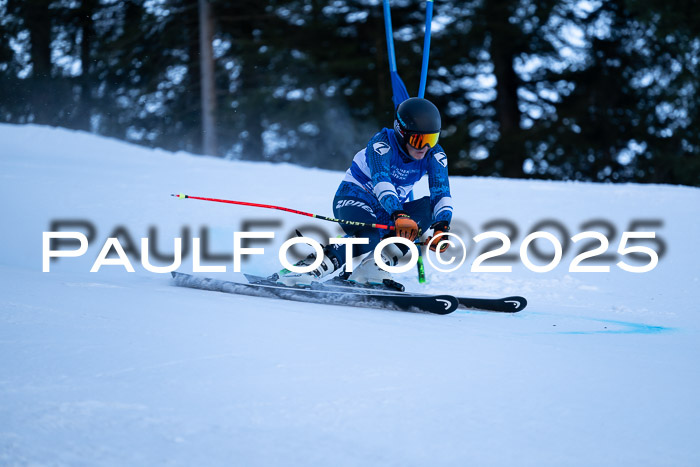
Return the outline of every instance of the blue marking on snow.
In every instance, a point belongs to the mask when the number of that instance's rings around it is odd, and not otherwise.
[[[563,331],[558,333],[563,334],[658,334],[664,332],[674,331],[676,329],[660,326],[654,326],[641,323],[628,322],[622,321],[601,319],[585,318],[581,318],[591,321],[615,325],[623,327],[627,329],[607,329],[587,331]]]
[[[472,314],[485,314],[497,316],[507,316],[514,319],[525,319],[535,317],[549,317],[557,319],[566,320],[576,319],[589,322],[594,322],[621,327],[624,329],[600,329],[580,331],[557,331],[555,326],[562,327],[576,327],[576,323],[562,323],[556,322],[547,324],[552,327],[553,334],[583,335],[602,334],[658,334],[676,331],[676,328],[649,325],[644,323],[639,323],[616,320],[584,317],[580,316],[551,313],[522,311],[518,313],[504,315],[476,310],[459,310],[454,313],[463,315]],[[536,334],[550,334],[550,332],[540,332]]]

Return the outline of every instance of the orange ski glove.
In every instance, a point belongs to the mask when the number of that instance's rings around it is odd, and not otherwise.
[[[431,244],[430,243],[433,238],[443,233],[449,232],[450,228],[449,224],[445,221],[441,221],[432,225],[431,227],[433,230],[433,235],[428,237],[425,241],[425,244],[430,244],[430,250],[437,251],[439,245],[440,253],[445,252],[449,246],[447,242],[447,236],[443,236],[437,239]]]
[[[396,230],[396,236],[406,238],[411,241],[413,241],[419,236],[419,228],[416,222],[410,218],[410,217],[405,211],[395,211],[392,215]]]

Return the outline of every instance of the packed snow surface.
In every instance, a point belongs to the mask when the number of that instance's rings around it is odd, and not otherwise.
[[[148,237],[160,256],[172,256],[175,237],[183,238],[182,272],[193,272],[192,237],[207,239],[205,266],[226,266],[227,273],[201,274],[242,281],[242,274],[233,272],[233,231],[274,231],[274,240],[249,242],[266,253],[243,260],[243,271],[263,275],[279,269],[278,246],[297,229],[318,240],[339,234],[338,225],[278,211],[172,198],[171,192],[276,205],[332,216],[331,199],[343,173],[283,165],[232,161],[147,149],[91,135],[36,126],[0,125],[0,193],[4,202],[0,246],[0,465],[392,465],[403,466],[526,465],[539,466],[700,465],[700,364],[700,189],[679,186],[594,184],[451,177],[455,213],[454,231],[467,243],[467,261],[453,273],[442,273],[427,265],[429,284],[419,285],[414,270],[396,276],[409,290],[486,297],[525,295],[530,305],[513,315],[461,310],[446,316],[309,304],[173,287],[169,275],[146,271],[140,262],[141,238]],[[533,230],[549,231],[567,246],[559,265],[549,272],[531,272],[519,257],[522,240]],[[52,260],[49,272],[42,272],[42,233],[54,230],[84,232],[91,242],[84,256]],[[472,237],[490,230],[502,231],[512,240],[508,258],[485,261],[483,265],[512,266],[512,272],[471,272],[471,265],[490,240],[476,244]],[[656,231],[656,239],[635,242],[661,254],[657,267],[643,274],[621,270],[618,261],[642,267],[651,257],[618,254],[623,231]],[[574,256],[601,243],[587,239],[575,244],[569,238],[590,229],[609,237],[608,256],[580,264],[610,266],[610,272],[569,272]],[[89,272],[109,236],[118,238],[136,272],[108,264]],[[535,265],[546,265],[554,254],[550,242],[539,239],[527,249]],[[157,267],[170,264],[158,256],[149,259]],[[415,190],[420,197],[428,191],[424,182]],[[348,163],[357,149],[347,148]]]

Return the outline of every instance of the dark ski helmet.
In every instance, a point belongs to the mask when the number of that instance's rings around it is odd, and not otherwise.
[[[441,118],[440,113],[436,106],[428,100],[421,98],[409,98],[403,102],[397,107],[395,115],[394,128],[398,142],[404,146],[407,144],[414,148],[419,150],[427,146],[430,148],[434,148],[438,141],[441,128]]]

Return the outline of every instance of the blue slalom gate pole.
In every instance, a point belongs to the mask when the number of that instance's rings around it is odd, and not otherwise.
[[[431,32],[431,27],[433,12],[433,0],[427,0],[426,9],[426,16],[425,33],[423,50],[423,54],[420,83],[419,88],[418,97],[424,98],[427,78],[429,55]]]
[[[397,71],[396,59],[395,54],[393,38],[393,31],[392,27],[389,0],[384,0],[383,2],[386,38],[390,70],[390,77],[391,81],[394,106],[397,107],[400,103],[409,98],[408,92]]]
[[[393,31],[392,27],[389,0],[384,0],[383,3],[385,25],[385,29],[388,52],[389,60],[390,72],[397,72],[395,54],[393,42]]]

